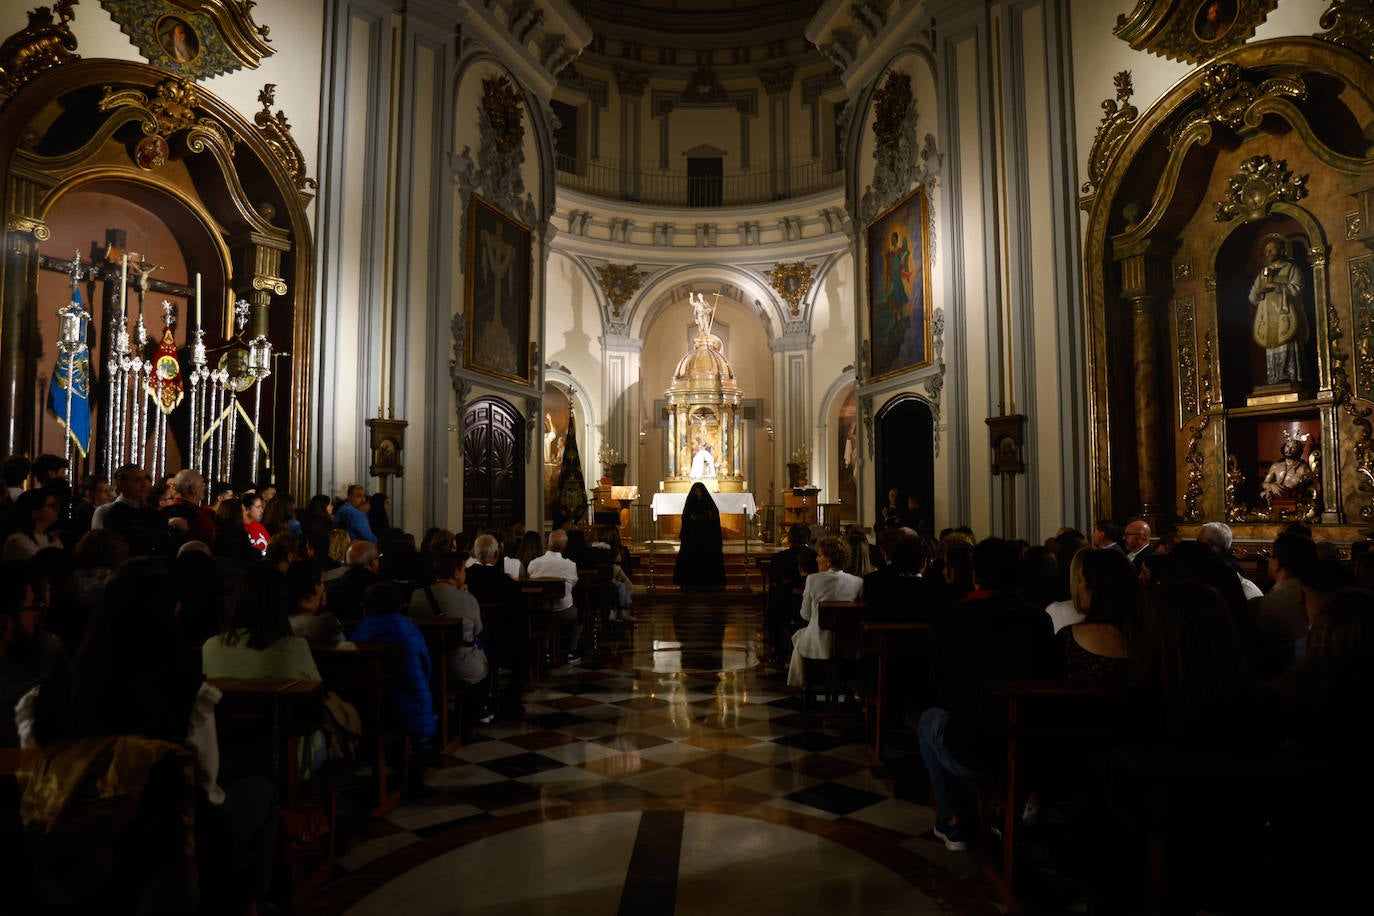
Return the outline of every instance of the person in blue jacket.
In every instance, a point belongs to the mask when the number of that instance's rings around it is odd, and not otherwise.
[[[433,737],[438,732],[430,685],[431,675],[430,653],[425,638],[418,628],[403,612],[406,597],[391,583],[383,582],[370,587],[363,593],[362,606],[365,617],[352,632],[351,640],[356,643],[395,643],[403,647],[406,669],[406,687],[391,690],[391,699],[400,721],[419,749],[421,759],[431,755]]]

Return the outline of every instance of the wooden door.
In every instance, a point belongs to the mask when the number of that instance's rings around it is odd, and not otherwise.
[[[524,519],[524,417],[510,405],[497,398],[482,398],[468,405],[463,414],[464,509],[463,528],[469,531],[494,527],[501,528]]]

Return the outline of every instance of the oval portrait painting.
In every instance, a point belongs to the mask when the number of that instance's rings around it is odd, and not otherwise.
[[[1194,18],[1194,31],[1197,38],[1205,43],[1219,40],[1227,34],[1234,24],[1237,16],[1237,0],[1205,0],[1199,6]]]
[[[190,24],[180,17],[168,15],[159,20],[156,29],[158,44],[166,54],[178,63],[185,64],[192,62],[200,55],[201,47],[197,34]]]

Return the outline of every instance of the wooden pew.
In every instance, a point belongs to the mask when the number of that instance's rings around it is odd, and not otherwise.
[[[573,586],[573,600],[583,620],[590,638],[591,651],[595,651],[599,646],[600,633],[609,625],[608,615],[610,603],[607,593],[611,580],[611,564],[598,564],[590,567],[578,567],[578,582]]]
[[[280,678],[211,678],[206,681],[223,694],[215,709],[216,729],[222,750],[245,746],[265,741],[272,760],[272,769],[284,807],[293,807],[299,803],[300,741],[311,736],[324,725],[324,687],[321,681]]]
[[[373,814],[380,817],[390,811],[400,800],[401,791],[389,792],[386,779],[387,757],[383,726],[387,719],[388,689],[405,687],[405,662],[400,645],[384,643],[356,643],[353,649],[318,649],[312,652],[326,689],[332,689],[345,699],[355,704],[363,721],[364,729],[375,742],[373,765],[376,778],[378,804]],[[407,735],[404,745],[406,750],[401,769],[403,786],[405,769],[408,764],[409,739]]]
[[[464,645],[463,634],[463,619],[458,617],[417,617],[412,619],[426,639],[431,655],[431,685],[435,711],[439,723],[441,752],[446,753],[461,745],[463,717],[463,694],[468,684],[452,677],[450,670],[450,661]],[[452,741],[448,703],[450,699],[454,699],[455,711],[459,724],[457,735]]]
[[[1178,846],[1187,837],[1207,838],[1210,848],[1232,848],[1246,827],[1267,821],[1267,813],[1286,806],[1308,804],[1304,793],[1335,778],[1330,762],[1314,755],[1282,749],[1181,750],[1169,748],[1117,749],[1113,753],[1109,806],[1114,817],[1145,841],[1145,914],[1178,913],[1189,901],[1179,899],[1178,866],[1185,853]]]
[[[854,685],[864,704],[865,731],[870,758],[876,763],[882,763],[886,724],[893,719],[895,702],[893,668],[918,665],[924,670],[929,659],[930,647],[930,623],[925,621],[893,621],[861,620],[861,658],[875,662],[873,681],[861,680]],[[900,716],[909,711],[897,710],[895,715]]]
[[[530,639],[537,655],[531,669],[532,681],[541,681],[547,666],[559,664],[559,634],[555,615],[554,604],[564,593],[566,582],[559,577],[540,577],[520,580],[521,588],[526,600],[529,613]]]
[[[818,625],[821,631],[830,635],[830,657],[826,659],[808,659],[803,668],[819,668],[824,670],[827,706],[836,705],[839,689],[840,675],[845,659],[840,653],[854,650],[858,644],[859,624],[866,606],[863,601],[845,601],[829,600],[820,602],[817,612],[819,616]],[[812,687],[809,676],[804,689],[804,697],[809,697]]]
[[[1008,906],[1018,905],[1014,894],[1016,838],[1021,816],[1020,805],[1028,788],[1023,783],[1027,746],[1038,742],[1074,739],[1095,739],[1107,746],[1113,738],[1119,705],[1124,692],[1121,686],[1100,681],[1011,681],[986,683],[980,719],[990,734],[1005,738],[1003,782],[999,790],[987,789],[979,791],[980,819],[985,831],[992,827],[988,803],[996,802],[1001,806],[1002,855],[1000,865],[984,857],[984,873],[994,884]]]

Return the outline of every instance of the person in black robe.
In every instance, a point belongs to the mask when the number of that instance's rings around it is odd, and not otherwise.
[[[725,584],[722,535],[718,508],[705,486],[698,481],[689,491],[683,509],[679,550],[673,576],[674,583],[686,591],[712,591],[722,589]]]

